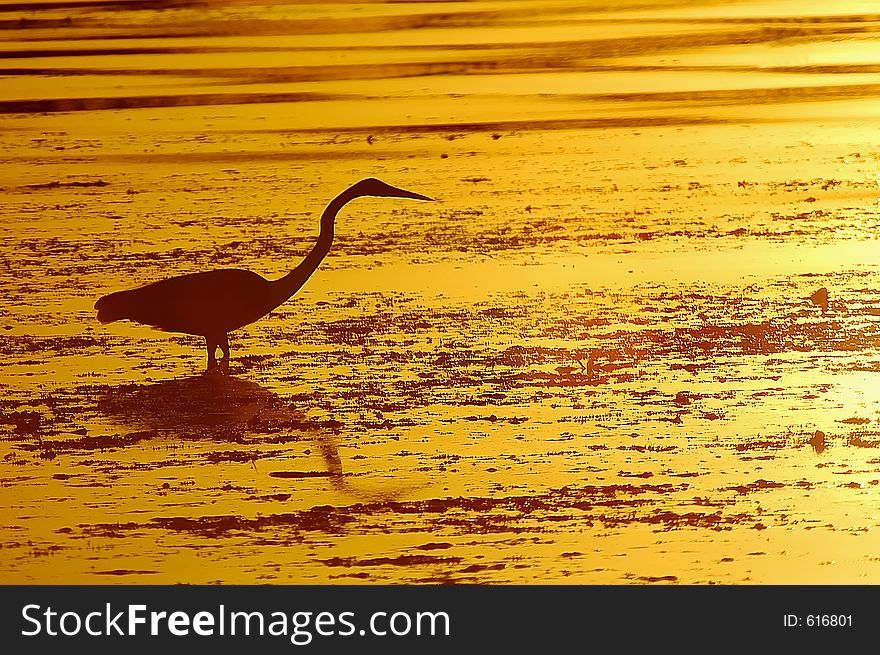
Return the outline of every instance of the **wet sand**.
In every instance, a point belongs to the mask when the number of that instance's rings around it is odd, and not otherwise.
[[[872,584],[880,582],[880,351],[879,15],[867,3],[621,3],[612,8],[589,3],[257,4],[244,0],[165,7],[98,1],[87,4],[0,5],[0,193],[0,508],[0,578],[5,583],[523,583]],[[316,240],[320,210],[337,192],[368,175],[438,199],[433,204],[365,197],[342,210],[332,251],[303,290],[271,315],[232,334],[231,375],[204,375],[203,341],[128,323],[98,324],[92,304],[106,293],[184,273],[235,266],[278,278],[297,264]],[[829,303],[810,299],[825,288]]]

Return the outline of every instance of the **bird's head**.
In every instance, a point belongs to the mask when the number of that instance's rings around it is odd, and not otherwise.
[[[355,184],[352,189],[358,195],[384,197],[393,197],[406,198],[420,200],[433,201],[434,199],[424,195],[395,187],[375,178],[366,178]]]

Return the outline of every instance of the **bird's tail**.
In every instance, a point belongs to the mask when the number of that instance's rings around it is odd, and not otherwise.
[[[116,292],[104,296],[98,299],[94,306],[97,311],[97,319],[103,324],[113,322],[125,318],[127,313],[126,306],[125,297],[122,292]]]

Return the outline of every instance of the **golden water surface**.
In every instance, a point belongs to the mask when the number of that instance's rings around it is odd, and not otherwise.
[[[879,583],[880,579],[880,12],[875,1],[706,0],[394,2],[2,0],[0,8],[0,577],[2,583],[438,583]],[[313,246],[325,202],[364,176],[436,198],[436,203],[361,197],[339,213],[333,249],[304,289],[270,315],[233,333],[230,375],[207,374],[203,340],[126,322],[99,325],[92,305],[100,295],[181,274],[232,266],[279,278]]]

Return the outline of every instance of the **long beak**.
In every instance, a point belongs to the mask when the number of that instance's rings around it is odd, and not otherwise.
[[[393,196],[398,197],[419,200],[430,201],[434,201],[434,199],[430,197],[396,187],[389,187],[394,190]]]

